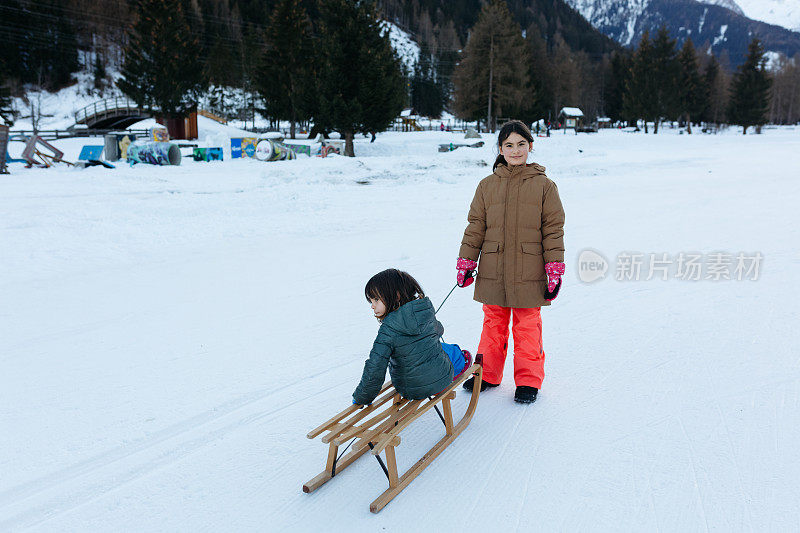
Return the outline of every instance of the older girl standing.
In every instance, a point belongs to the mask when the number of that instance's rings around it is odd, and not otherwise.
[[[470,286],[477,267],[474,299],[483,303],[484,319],[481,337],[477,353],[482,354],[484,371],[481,391],[498,386],[502,381],[509,336],[509,321],[512,322],[514,341],[514,379],[516,386],[515,401],[523,403],[534,403],[544,378],[544,358],[540,309],[557,297],[564,271],[564,247],[563,238],[564,212],[555,183],[546,177],[544,167],[535,163],[527,164],[527,157],[532,148],[533,138],[525,123],[515,120],[502,125],[498,138],[499,154],[493,168],[493,174],[480,181],[471,205],[457,263],[457,283],[463,287]],[[471,378],[463,386],[471,391],[474,382]]]

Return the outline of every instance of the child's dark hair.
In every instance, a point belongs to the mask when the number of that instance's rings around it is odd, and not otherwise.
[[[408,302],[425,297],[423,290],[417,281],[408,273],[395,269],[387,269],[373,276],[367,283],[365,287],[365,295],[368,302],[370,298],[381,300],[386,307],[386,311],[382,318]]]
[[[498,137],[498,148],[513,133],[517,133],[531,143],[535,141],[529,129],[526,124],[519,120],[510,120],[501,126]],[[500,165],[508,165],[503,155],[499,154],[494,164],[493,169],[494,170]]]

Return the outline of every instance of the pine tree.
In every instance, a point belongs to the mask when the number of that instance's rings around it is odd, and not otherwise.
[[[654,96],[655,81],[651,73],[653,67],[654,55],[652,43],[647,32],[645,31],[631,62],[630,75],[627,81],[623,98],[623,113],[627,116],[637,120],[640,118],[644,119],[645,133],[648,132],[648,120],[654,119],[657,113]]]
[[[8,73],[8,68],[5,62],[4,56],[0,54],[0,123],[4,124],[8,126],[13,126],[14,120],[14,116],[12,106],[12,101],[10,91],[7,84]],[[5,153],[1,153],[0,157],[4,157]]]
[[[101,56],[99,52],[96,52],[93,64],[93,69],[94,87],[97,92],[102,95],[106,85],[107,71],[105,65],[105,60]]]
[[[33,84],[39,89],[57,90],[69,84],[72,79],[72,73],[78,69],[78,49],[75,30],[65,9],[69,7],[68,0],[54,0],[33,4],[16,0],[4,0],[0,5],[0,60],[5,63],[8,77],[24,84]]]
[[[6,84],[6,80],[2,64],[0,64],[0,122],[8,126],[13,126],[15,120],[12,104],[12,100],[9,89]],[[6,154],[0,154],[0,157],[4,157]]]
[[[749,126],[759,127],[767,122],[767,114],[769,103],[771,80],[766,70],[766,59],[764,55],[764,49],[759,40],[755,37],[748,47],[748,55],[744,63],[738,67],[731,86],[731,98],[728,110],[728,117],[732,123],[742,126],[744,135]]]
[[[552,100],[552,115],[557,117],[563,107],[580,107],[581,79],[581,59],[578,54],[574,53],[561,34],[557,32],[552,41],[552,48],[550,54],[550,64]]]
[[[186,21],[183,2],[179,0],[138,0],[137,12],[140,16],[131,28],[122,71],[122,77],[117,83],[119,89],[142,107],[158,110],[165,117],[179,118],[185,116],[196,104],[197,98],[205,83],[203,66],[200,60],[200,48],[198,36],[194,35]]]
[[[48,44],[42,51],[42,64],[46,70],[45,79],[50,89],[59,89],[69,85],[73,81],[72,74],[78,70],[80,66],[78,60],[78,44],[71,16],[67,16],[65,10],[71,6],[67,0],[60,0],[52,3],[50,8],[43,13],[45,20],[36,24],[41,36],[47,39]],[[58,22],[53,23],[52,16],[58,16]],[[46,25],[47,29],[41,28],[42,25]]]
[[[306,12],[303,8],[300,0],[280,0],[273,9],[269,25],[266,30],[264,36],[266,47],[259,70],[256,72],[255,85],[265,104],[264,113],[275,119],[290,120],[290,137],[295,138],[296,122],[310,119],[313,111],[315,76],[313,65],[314,55],[310,40],[311,26]]]
[[[4,0],[0,6],[0,56],[0,66],[5,81],[12,78],[25,82],[24,78],[26,74],[27,67],[23,59],[23,43],[30,42],[29,13],[25,11],[17,0]]]
[[[227,35],[212,37],[212,42],[209,48],[205,70],[208,82],[216,87],[236,87],[239,83],[241,79],[241,65],[238,59],[241,42]]]
[[[700,74],[697,55],[691,39],[687,39],[678,55],[678,59],[680,66],[680,75],[678,87],[680,91],[679,105],[681,114],[685,117],[687,124],[687,133],[691,134],[692,119],[698,120],[703,111],[707,106],[708,96],[707,89]]]
[[[225,37],[208,37],[213,40],[208,52],[205,70],[209,85],[207,93],[207,104],[212,112],[222,117],[229,118],[236,112],[232,105],[233,97],[230,93],[229,88],[239,86],[242,78],[240,64],[238,60],[238,48],[242,43]]]
[[[726,111],[728,100],[728,89],[729,81],[725,71],[715,56],[711,54],[703,76],[703,84],[708,94],[707,105],[702,114],[704,120],[708,123],[712,123],[716,126],[726,121]]]
[[[547,44],[538,25],[530,24],[526,31],[526,40],[530,50],[530,67],[529,71],[532,91],[536,97],[529,111],[535,120],[547,118],[554,105],[553,88],[554,84],[550,59],[547,50]]]
[[[345,139],[345,156],[354,156],[353,141],[355,133],[373,133],[386,130],[402,110],[405,97],[405,91],[400,63],[390,43],[388,33],[383,30],[375,9],[375,0],[320,0],[320,26],[318,44],[319,67],[317,77],[318,102],[319,106],[314,117],[315,126],[323,130],[338,130]]]
[[[654,133],[658,132],[659,123],[662,118],[675,119],[679,113],[680,101],[679,97],[681,92],[679,87],[680,67],[676,52],[676,41],[670,38],[666,27],[662,26],[653,42],[653,59],[652,70],[650,74],[653,78],[653,95],[655,116]]]
[[[24,80],[36,84],[41,83],[43,88],[51,90],[57,90],[69,84],[72,79],[72,73],[79,69],[77,50],[78,46],[74,28],[70,22],[72,18],[67,16],[64,9],[68,7],[68,0],[58,0],[43,4],[33,12],[30,22],[31,34],[30,38],[33,45],[28,51],[26,62],[30,75]]]
[[[479,119],[481,114],[485,113],[487,128],[493,131],[496,126],[496,118],[504,113],[533,107],[535,96],[529,82],[530,49],[522,36],[521,28],[513,19],[504,0],[493,0],[484,5],[475,24],[472,29],[460,62],[454,73],[455,97],[454,106],[457,114],[467,120]]]
[[[0,119],[2,123],[9,126],[13,126],[14,120],[10,94],[6,86],[2,85],[3,81],[4,80],[0,79]]]
[[[631,56],[625,51],[620,51],[613,54],[611,58],[605,82],[604,92],[605,112],[610,119],[615,122],[631,118],[624,113],[623,100],[626,86],[630,77],[630,72],[632,60]]]
[[[704,89],[707,93],[708,97],[704,108],[699,118],[708,123],[717,123],[716,106],[717,94],[715,90],[719,75],[719,64],[714,55],[711,55],[702,78],[702,82]]]
[[[416,63],[411,81],[411,105],[417,113],[423,116],[436,118],[440,117],[444,108],[445,96],[442,91],[442,85],[438,82],[435,64],[435,59],[429,48],[423,44],[420,50],[419,58]]]

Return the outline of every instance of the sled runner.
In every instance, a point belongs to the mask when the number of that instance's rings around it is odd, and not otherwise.
[[[469,424],[477,406],[482,378],[482,366],[476,363],[466,370],[443,391],[434,397],[423,400],[409,400],[401,398],[390,382],[384,384],[378,396],[371,405],[360,409],[355,405],[351,406],[308,433],[307,438],[313,439],[327,431],[321,440],[329,446],[326,468],[321,473],[303,485],[303,491],[310,494],[339,473],[369,450],[376,457],[389,481],[389,488],[370,504],[370,512],[377,513],[395,497],[435,459]],[[395,449],[401,442],[400,433],[419,417],[432,408],[436,410],[445,426],[445,436],[402,476],[398,476]],[[475,382],[469,404],[463,417],[454,425],[450,400],[455,398],[456,390],[467,379],[474,375]],[[343,456],[338,452],[341,445],[346,445],[342,454],[352,445],[350,452]],[[381,459],[380,452],[385,452],[386,462]],[[443,413],[439,411],[438,404],[442,405]]]

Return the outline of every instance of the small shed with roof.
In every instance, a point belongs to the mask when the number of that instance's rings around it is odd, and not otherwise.
[[[573,107],[563,107],[559,114],[559,121],[563,126],[565,128],[579,128],[584,118],[584,113],[579,108]]]

